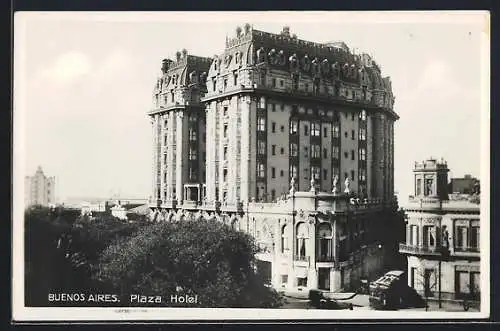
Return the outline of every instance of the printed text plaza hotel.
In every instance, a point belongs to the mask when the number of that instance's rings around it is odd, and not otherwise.
[[[401,230],[393,186],[394,123],[399,117],[393,110],[394,98],[389,77],[383,77],[377,63],[367,54],[353,54],[343,42],[320,44],[299,39],[285,27],[280,34],[257,31],[247,24],[243,28],[237,27],[234,38],[228,38],[223,52],[210,59],[191,55],[187,51],[177,52],[175,60],[163,59],[162,73],[155,86],[152,110],[148,112],[154,133],[153,173],[153,200],[151,204],[155,220],[178,221],[188,218],[216,219],[254,236],[262,249],[258,257],[259,265],[276,288],[319,288],[334,291],[355,286],[361,277],[371,277],[394,265],[399,241],[404,240],[404,221]]]

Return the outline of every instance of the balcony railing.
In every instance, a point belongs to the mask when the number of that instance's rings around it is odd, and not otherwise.
[[[406,244],[404,243],[400,243],[399,246],[399,252],[402,253],[419,254],[430,255],[434,255],[438,256],[442,254],[442,247],[436,246],[423,246]]]
[[[310,261],[310,257],[309,256],[295,255],[294,256],[294,260],[297,261],[308,262]]]
[[[480,250],[479,247],[475,247],[471,246],[467,247],[456,247],[455,245],[454,250],[456,252],[466,252],[479,253]]]

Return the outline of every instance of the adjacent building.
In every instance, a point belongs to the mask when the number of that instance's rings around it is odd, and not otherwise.
[[[164,60],[161,76],[154,91],[154,107],[149,113],[154,130],[153,191],[156,200],[151,205],[155,220],[181,220],[192,217],[216,219],[253,235],[263,250],[259,255],[260,267],[275,287],[298,288],[320,288],[333,291],[357,286],[360,278],[373,277],[384,269],[394,267],[398,241],[404,239],[404,224],[394,196],[394,123],[399,117],[393,110],[394,100],[390,78],[383,77],[380,67],[368,54],[355,54],[342,42],[320,44],[299,39],[286,27],[278,34],[257,31],[247,24],[242,28],[237,27],[235,36],[226,40],[225,50],[209,59],[178,53],[176,60]],[[393,231],[403,234],[399,240]]]
[[[25,206],[36,205],[40,205],[47,206],[51,204],[55,204],[55,177],[46,177],[40,165],[33,176],[25,176]]]
[[[452,178],[449,184],[450,190],[449,188],[449,193],[454,194],[465,194],[469,195],[474,193],[479,194],[480,192],[480,180],[468,174],[461,178]]]
[[[406,241],[400,244],[399,252],[407,256],[408,268],[408,284],[423,296],[446,299],[461,299],[471,294],[479,298],[480,289],[480,203],[478,194],[448,194],[448,167],[446,161],[430,159],[422,162],[416,162],[413,170],[414,182],[414,193],[405,207],[406,215]]]

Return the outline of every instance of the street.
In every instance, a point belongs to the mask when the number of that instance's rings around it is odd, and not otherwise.
[[[437,301],[429,301],[429,307],[427,311],[459,312],[464,312],[461,302],[457,301],[452,302],[450,301],[442,301],[442,308],[440,309]],[[282,308],[289,309],[316,309],[308,306],[308,299],[303,297],[295,297],[285,296],[285,303]],[[342,300],[342,302],[348,303],[352,303],[354,307],[354,310],[374,310],[369,305],[369,296],[367,295],[358,294],[352,298],[347,300]],[[400,310],[401,312],[408,311],[420,311],[424,312],[427,310],[424,308],[405,308]],[[476,307],[471,307],[467,312],[479,312],[479,309]]]

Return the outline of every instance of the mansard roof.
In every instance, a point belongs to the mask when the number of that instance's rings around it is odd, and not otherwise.
[[[225,50],[222,54],[214,56],[208,76],[212,77],[222,73],[229,72],[243,66],[250,66],[265,63],[271,67],[307,75],[316,76],[324,79],[339,80],[362,85],[379,90],[391,90],[391,83],[389,77],[382,78],[382,74],[380,68],[372,58],[366,53],[356,54],[350,51],[348,46],[343,41],[320,43],[299,39],[294,35],[290,35],[289,28],[285,27],[280,34],[271,33],[253,29],[247,24],[245,30],[239,29],[235,38],[227,38]]]

